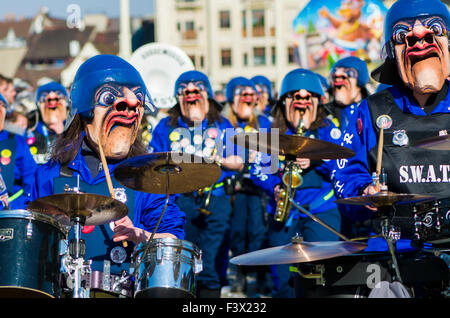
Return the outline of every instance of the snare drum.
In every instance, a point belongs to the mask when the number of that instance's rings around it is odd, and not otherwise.
[[[135,283],[135,298],[191,298],[195,297],[195,293],[196,275],[202,270],[201,256],[201,252],[195,244],[182,240],[170,238],[158,238],[145,243],[142,243],[137,246],[133,255],[132,266],[134,267]]]
[[[39,213],[23,210],[0,211],[0,297],[27,298],[41,297],[45,298],[60,297],[59,273],[61,264],[59,251],[60,247],[60,242],[67,234],[66,229],[58,222],[49,216]]]

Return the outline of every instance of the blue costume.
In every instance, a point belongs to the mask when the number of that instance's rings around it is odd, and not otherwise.
[[[221,251],[229,226],[231,211],[229,198],[225,191],[224,180],[230,173],[223,168],[221,175],[213,188],[209,208],[210,216],[198,211],[203,205],[205,197],[210,189],[206,188],[206,193],[202,195],[196,192],[177,195],[177,206],[186,213],[187,221],[185,229],[187,240],[197,245],[202,251],[203,270],[197,276],[197,298],[220,298],[220,289],[223,283],[223,266],[229,261]],[[203,87],[208,94],[210,112],[215,111],[217,115],[214,121],[208,120],[208,114],[202,122],[191,127],[186,123],[180,113],[175,118],[175,124],[173,125],[171,116],[162,119],[153,131],[153,137],[149,145],[149,150],[155,152],[163,152],[174,151],[192,154],[203,157],[210,157],[216,151],[221,154],[221,145],[224,144],[223,155],[230,153],[227,135],[234,130],[230,122],[219,114],[221,106],[215,101],[209,81],[206,75],[197,71],[189,71],[180,75],[175,84],[175,96],[182,84],[195,83]],[[180,109],[179,103],[171,109],[172,113]],[[234,149],[230,149],[233,154]]]
[[[272,84],[270,80],[266,77],[262,75],[259,75],[255,76],[250,79],[254,84],[259,86],[268,93],[269,102],[263,112],[263,116],[264,114],[268,119],[272,119],[271,115],[271,111],[272,105],[271,107],[271,102],[273,99]]]
[[[31,192],[34,181],[34,173],[37,167],[36,163],[33,159],[25,139],[21,136],[5,131],[0,131],[0,172],[5,183],[8,194],[8,200],[10,209],[25,209]],[[9,107],[8,103],[0,93],[0,102],[7,111]]]
[[[411,89],[407,88],[398,74],[396,63],[404,57],[395,55],[394,48],[393,27],[398,21],[419,19],[435,16],[442,17],[448,27],[450,20],[450,15],[446,6],[439,1],[427,1],[417,0],[411,1],[399,0],[390,8],[386,17],[384,34],[387,56],[383,64],[372,72],[372,77],[382,84],[391,85],[364,100],[354,114],[342,139],[342,145],[355,151],[356,155],[349,159],[337,160],[333,180],[336,193],[339,198],[359,196],[366,187],[372,183],[372,174],[375,170],[377,158],[376,154],[380,131],[376,121],[389,115],[392,125],[384,130],[384,141],[382,167],[387,175],[388,190],[397,193],[428,194],[440,200],[449,200],[450,190],[448,183],[449,152],[428,150],[414,147],[415,143],[427,137],[437,136],[449,129],[450,96],[448,92],[449,83],[446,79],[441,90],[437,93],[431,104],[421,107],[411,93]],[[361,206],[345,206],[345,213],[355,220],[369,219],[373,213]],[[383,239],[370,239],[366,251],[387,251],[387,245]],[[402,230],[402,239],[397,242],[397,250],[404,251],[411,249],[410,242],[411,234],[403,236],[406,225]],[[411,228],[414,221],[410,210],[407,216]],[[396,214],[402,217],[403,208],[398,205]]]
[[[93,111],[95,107],[106,106],[112,108],[112,104],[105,104],[94,99],[94,92],[104,84],[121,85],[134,88],[138,86],[143,93],[142,98],[142,104],[151,106],[151,100],[144,83],[137,70],[121,58],[111,55],[98,55],[88,60],[80,66],[74,80],[71,91],[72,106],[70,115],[67,120],[65,130],[61,137],[64,138],[68,130],[72,129],[72,123],[77,116],[89,119],[94,119]],[[65,184],[72,188],[80,181],[80,188],[82,192],[99,194],[109,196],[105,173],[97,153],[88,146],[86,133],[82,130],[78,142],[74,140],[72,145],[67,146],[67,151],[74,149],[76,153],[75,157],[68,162],[62,163],[53,158],[38,168],[35,175],[35,183],[33,188],[31,200],[50,195],[64,192]],[[121,242],[113,242],[112,236],[113,232],[108,223],[93,227],[83,227],[82,236],[86,243],[86,254],[84,258],[92,260],[91,270],[102,272],[105,260],[111,262],[111,274],[119,276],[122,270],[128,270],[133,248],[133,243],[123,248]],[[122,160],[109,159],[108,165],[116,197],[126,204],[128,208],[128,216],[136,227],[152,232],[162,211],[165,201],[165,195],[144,193],[126,188],[119,184],[114,177],[114,169]],[[157,233],[171,233],[180,239],[184,239],[184,228],[185,217],[172,200],[169,204],[164,216],[158,228]],[[72,229],[68,238],[73,236]]]
[[[37,164],[42,164],[47,162],[50,156],[50,148],[51,144],[55,139],[57,135],[54,131],[49,130],[45,123],[44,124],[41,117],[38,123],[36,127],[33,131],[27,130],[25,136],[31,152]],[[68,100],[68,95],[67,91],[64,86],[56,82],[49,82],[49,83],[39,86],[36,93],[36,101],[37,106],[41,102],[41,98],[50,92],[54,92],[67,100]],[[42,113],[39,114],[42,118]]]
[[[279,172],[272,174],[263,173],[263,168],[268,165],[269,160],[262,157],[268,155],[262,155],[257,157],[251,169],[252,179],[256,185],[261,187],[269,194],[270,200],[267,208],[269,216],[269,245],[273,247],[288,244],[297,233],[303,237],[305,241],[334,241],[339,239],[336,235],[299,211],[293,206],[290,210],[288,220],[284,223],[276,221],[273,216],[277,205],[274,196],[274,187],[282,183],[281,175],[284,170],[284,163],[280,160]],[[303,184],[296,189],[294,200],[336,230],[340,230],[341,217],[337,207],[331,182],[329,178],[331,165],[327,162],[321,161],[311,161],[311,166],[302,172]],[[282,101],[287,93],[303,89],[318,95],[324,95],[318,76],[308,70],[298,69],[287,74],[283,80],[280,96]],[[329,142],[338,143],[340,135],[340,131],[330,120],[325,118],[322,124],[317,129],[305,131],[304,136],[321,139]],[[289,265],[276,265],[278,277],[274,277],[275,283],[274,297],[293,297],[293,289],[288,285],[289,275]],[[290,135],[296,134],[290,124],[285,134]],[[285,107],[281,101],[275,107]],[[259,162],[266,162],[264,165]]]
[[[234,257],[249,252],[259,250],[265,247],[267,238],[267,230],[265,219],[265,194],[262,189],[254,185],[250,178],[249,150],[237,146],[238,154],[245,163],[244,168],[241,172],[237,172],[232,176],[236,183],[235,192],[231,199],[233,203],[233,211],[231,219],[230,244],[230,249]],[[254,119],[250,118],[246,120],[241,119],[234,111],[231,115],[233,119],[232,122],[235,126],[237,134],[245,132],[268,132],[272,122],[263,114],[259,113],[254,109]],[[246,87],[251,88],[256,94],[258,91],[254,85],[258,84],[267,88],[271,100],[270,80],[262,76],[256,76],[250,80],[243,77],[238,77],[234,78],[227,84],[226,89],[227,102],[232,105],[234,101],[235,91],[237,87],[245,88]],[[237,277],[232,286],[232,291],[236,291],[245,288],[245,275],[240,268],[238,268]],[[258,285],[262,285],[262,280],[264,275],[263,271],[258,271]],[[267,112],[270,112],[270,105],[267,105]]]

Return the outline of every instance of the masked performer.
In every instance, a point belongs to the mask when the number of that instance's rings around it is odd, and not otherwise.
[[[220,115],[221,107],[215,100],[208,77],[199,71],[189,71],[180,75],[175,84],[175,94],[179,101],[169,112],[169,116],[161,120],[154,130],[150,148],[154,152],[176,151],[208,158],[221,157],[223,153],[230,153],[227,148],[222,151],[221,143],[227,145],[226,129],[234,130],[229,121]],[[230,149],[232,155],[228,156],[224,155],[221,160],[222,175],[212,188],[206,188],[203,194],[196,193],[181,194],[177,200],[178,207],[185,212],[187,217],[186,232],[186,239],[197,245],[202,251],[203,270],[197,277],[197,298],[219,298],[220,294],[223,274],[217,265],[226,263],[221,252],[221,247],[228,229],[231,210],[229,198],[224,189],[224,180],[228,175],[228,170],[242,169],[242,162],[234,153],[234,149]],[[208,207],[204,205],[210,190],[212,191]],[[210,213],[203,213],[198,210],[205,207]]]
[[[258,187],[256,187],[250,179],[249,169],[250,169],[251,156],[249,150],[244,150],[239,153],[245,165],[243,170],[233,175],[233,179],[235,184],[235,192],[232,196],[233,207],[233,211],[231,219],[231,237],[230,248],[233,256],[235,256],[262,249],[266,239],[266,228],[264,220],[265,214],[263,203],[263,191]],[[271,124],[267,117],[256,110],[260,96],[252,80],[242,77],[235,77],[226,85],[226,91],[227,101],[230,105],[230,112],[228,118],[232,124],[236,129],[236,133],[247,132],[255,132],[263,130],[268,131]],[[239,292],[244,290],[246,285],[246,277],[245,268],[238,267],[236,277],[232,286],[232,292]],[[257,285],[261,292],[264,284],[264,270],[257,269]]]
[[[98,226],[83,226],[81,238],[85,240],[86,248],[86,259],[92,260],[91,270],[102,272],[106,262],[110,262],[110,274],[119,276],[122,270],[128,271],[133,245],[148,240],[163,209],[166,196],[139,192],[124,187],[114,179],[114,170],[123,160],[133,156],[147,154],[146,149],[137,138],[138,131],[145,107],[153,107],[149,93],[138,71],[127,62],[117,56],[109,55],[97,55],[84,62],[78,70],[71,88],[71,110],[64,131],[55,140],[51,158],[46,164],[40,166],[36,172],[32,200],[54,194],[64,193],[66,184],[71,188],[76,187],[79,178],[81,192],[110,196],[110,193],[100,155],[102,148],[110,172],[115,198],[125,203],[128,208],[128,215],[117,221]],[[184,215],[173,202],[169,201],[168,207],[157,230],[155,238],[163,237],[184,238]],[[132,242],[124,248],[123,239]]]
[[[259,93],[259,97],[257,111],[265,116],[271,120],[273,119],[271,116],[271,106],[273,102],[273,93],[272,84],[270,80],[266,77],[262,75],[258,75],[251,78],[251,80],[254,84],[256,88]]]
[[[50,146],[57,136],[63,132],[68,109],[68,93],[64,86],[56,82],[49,82],[49,83],[39,86],[36,93],[36,104],[38,107],[40,118],[34,130],[27,131],[26,137],[32,154],[38,164],[46,163],[50,157]]]
[[[387,176],[386,184],[389,191],[396,193],[427,194],[443,202],[450,198],[450,191],[448,175],[450,152],[428,150],[413,146],[421,139],[448,133],[450,118],[450,99],[448,91],[449,83],[447,79],[449,72],[448,30],[450,19],[448,8],[439,0],[399,0],[392,5],[387,14],[384,29],[386,56],[384,63],[372,72],[372,77],[379,82],[391,86],[369,97],[360,104],[343,137],[342,145],[352,149],[357,153],[353,158],[346,160],[338,160],[334,181],[335,190],[340,198],[373,194],[379,191],[379,187],[374,184],[372,177],[378,162],[378,144],[380,132],[384,132],[381,166]],[[396,214],[402,237],[407,238],[413,223],[410,206],[406,207],[406,216],[402,214],[402,208],[398,205]],[[370,210],[353,206],[347,213],[355,220],[364,220],[374,216]],[[387,250],[386,240],[369,240],[368,250]],[[397,241],[397,250],[410,249],[410,241],[401,239]],[[406,224],[402,224],[402,215],[405,216]]]
[[[323,92],[319,77],[313,72],[303,69],[297,69],[288,73],[283,79],[280,94],[280,98],[275,107],[275,116],[271,128],[278,128],[280,134],[293,135],[298,134],[312,138],[316,138],[335,143],[339,142],[340,132],[327,117],[319,102]],[[293,207],[278,216],[277,209],[277,204],[280,199],[280,190],[283,186],[282,176],[285,170],[285,162],[281,161],[279,171],[274,174],[267,174],[263,172],[263,165],[259,165],[259,162],[268,162],[257,156],[251,170],[253,182],[267,191],[271,199],[268,204],[269,222],[268,227],[269,245],[273,247],[288,244],[297,232],[306,241],[335,241],[339,238],[333,233],[305,215]],[[329,166],[321,160],[315,161],[303,158],[297,158],[294,164],[302,170],[297,172],[302,176],[303,182],[295,191],[294,200],[336,230],[340,230],[341,217],[336,204],[331,182],[329,178]],[[274,297],[280,297],[285,298],[294,296],[293,288],[288,284],[290,274],[288,265],[276,265],[276,271]]]
[[[369,74],[367,64],[362,60],[356,57],[350,56],[337,61],[332,68],[330,73],[331,81],[331,86],[330,88],[332,101],[324,105],[324,106],[329,113],[331,119],[335,118],[334,123],[343,131],[346,129],[350,118],[353,114],[361,101],[369,95],[366,86],[369,81]]]

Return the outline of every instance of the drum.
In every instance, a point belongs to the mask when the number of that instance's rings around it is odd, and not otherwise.
[[[432,207],[424,208],[416,208],[414,212],[414,232],[415,230],[414,240],[418,242],[423,242],[430,243],[437,246],[450,244],[450,202],[435,202]]]
[[[12,298],[51,298],[60,296],[59,272],[61,264],[59,250],[61,241],[67,234],[67,230],[56,220],[44,214],[22,210],[0,211],[0,298]]]
[[[133,255],[132,266],[134,267],[135,283],[135,298],[195,298],[195,292],[196,276],[202,269],[201,256],[201,252],[195,244],[182,240],[170,238],[158,238],[145,243],[142,243],[137,246]],[[145,249],[148,249],[146,254]]]

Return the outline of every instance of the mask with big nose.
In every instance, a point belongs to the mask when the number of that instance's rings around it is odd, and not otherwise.
[[[317,114],[317,109],[319,101],[319,97],[305,89],[300,89],[300,90],[287,93],[285,100],[285,105],[286,117],[288,121],[292,128],[297,128],[301,119],[302,119],[304,123],[306,129],[308,129],[312,123],[316,120]]]
[[[201,82],[191,82],[187,83],[181,83],[178,92],[178,99],[180,103],[181,112],[183,117],[190,123],[197,121],[203,121],[205,118],[209,110],[208,94],[205,88],[205,85]]]
[[[251,87],[237,87],[234,92],[234,96],[232,108],[233,111],[238,118],[242,120],[248,120],[252,116],[254,108],[258,102],[258,98],[255,90]]]
[[[448,34],[445,22],[439,16],[432,16],[427,18],[402,20],[396,23],[393,28],[393,39],[395,56],[396,56],[397,67],[400,77],[406,86],[413,90],[414,93],[420,95],[438,92],[442,87],[449,72]]]
[[[96,106],[93,112],[93,118],[86,126],[85,131],[89,143],[97,152],[99,151],[98,142],[101,142],[105,157],[112,159],[122,159],[126,157],[136,139],[140,124],[144,113],[143,100],[144,96],[139,87],[131,88],[124,86],[120,87],[107,84],[97,90],[95,97]]]

